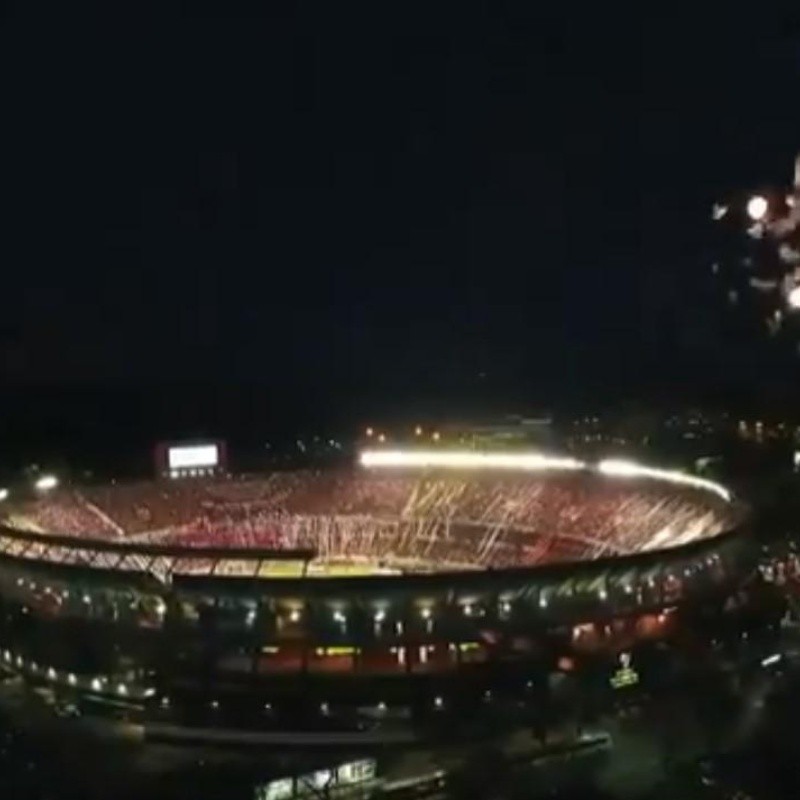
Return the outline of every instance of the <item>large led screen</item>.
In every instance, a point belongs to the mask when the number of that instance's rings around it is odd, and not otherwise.
[[[215,443],[207,445],[199,445],[170,447],[168,451],[168,464],[170,469],[217,467],[219,460],[218,447]]]

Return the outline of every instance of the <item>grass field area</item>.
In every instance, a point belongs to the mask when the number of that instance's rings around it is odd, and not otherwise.
[[[311,562],[306,573],[307,577],[351,577],[356,576],[398,574],[398,571],[381,567],[374,563],[353,561],[351,562]],[[288,578],[295,577],[301,577],[303,573],[303,566],[302,562],[282,561],[263,562],[259,573],[260,577]]]

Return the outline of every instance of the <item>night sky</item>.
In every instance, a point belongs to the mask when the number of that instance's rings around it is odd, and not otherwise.
[[[744,24],[678,24],[632,20],[540,18],[499,5],[494,11],[400,19],[293,11],[262,19],[139,20],[65,17],[44,29],[38,20],[11,19],[3,32],[3,57],[7,77],[1,174],[3,307],[0,334],[5,436],[33,427],[62,437],[156,436],[273,427],[283,420],[348,420],[379,413],[445,414],[448,407],[539,408],[613,389],[648,396],[670,387],[687,395],[756,368],[725,345],[693,282],[705,268],[704,235],[710,203],[722,190],[764,179],[788,181],[799,141],[797,121],[798,41]]]

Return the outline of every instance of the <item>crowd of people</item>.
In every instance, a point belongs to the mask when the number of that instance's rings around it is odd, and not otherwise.
[[[673,546],[719,532],[731,522],[729,507],[697,489],[652,482],[615,481],[589,475],[548,476],[480,474],[424,474],[339,471],[321,472],[304,471],[244,480],[194,480],[132,484],[61,492],[12,509],[11,523],[28,529],[93,538],[113,538],[188,546],[315,550],[319,559],[369,558],[379,562],[402,563],[410,569],[424,569],[426,564],[495,567],[589,558]]]

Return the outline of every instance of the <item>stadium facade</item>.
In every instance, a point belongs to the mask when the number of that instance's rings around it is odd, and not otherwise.
[[[154,738],[355,748],[417,741],[455,712],[470,717],[486,707],[518,708],[543,676],[573,669],[585,656],[605,653],[611,670],[619,653],[667,637],[684,607],[722,607],[754,567],[745,511],[720,487],[705,481],[622,465],[594,465],[499,456],[495,463],[473,453],[471,463],[380,455],[356,471],[359,491],[376,491],[470,491],[491,497],[529,483],[535,496],[602,497],[608,485],[635,494],[657,491],[657,509],[675,492],[685,503],[705,504],[716,525],[691,535],[672,529],[669,547],[656,546],[661,539],[639,542],[627,552],[604,541],[532,562],[512,520],[502,526],[481,507],[481,520],[452,521],[411,515],[389,522],[380,514],[371,526],[360,512],[351,553],[339,547],[320,568],[320,547],[215,546],[213,525],[201,543],[160,535],[102,536],[56,534],[20,529],[20,514],[10,515],[0,533],[0,666],[82,710],[135,722]],[[281,514],[284,526],[304,520],[302,543],[341,535],[340,508],[316,508],[313,517]],[[366,526],[371,542],[391,540],[393,552],[415,537],[416,560],[362,554]],[[501,540],[512,547],[501,560],[466,565],[463,544],[485,552]],[[557,530],[547,540],[551,555],[560,540]],[[442,547],[459,549],[451,564]]]

